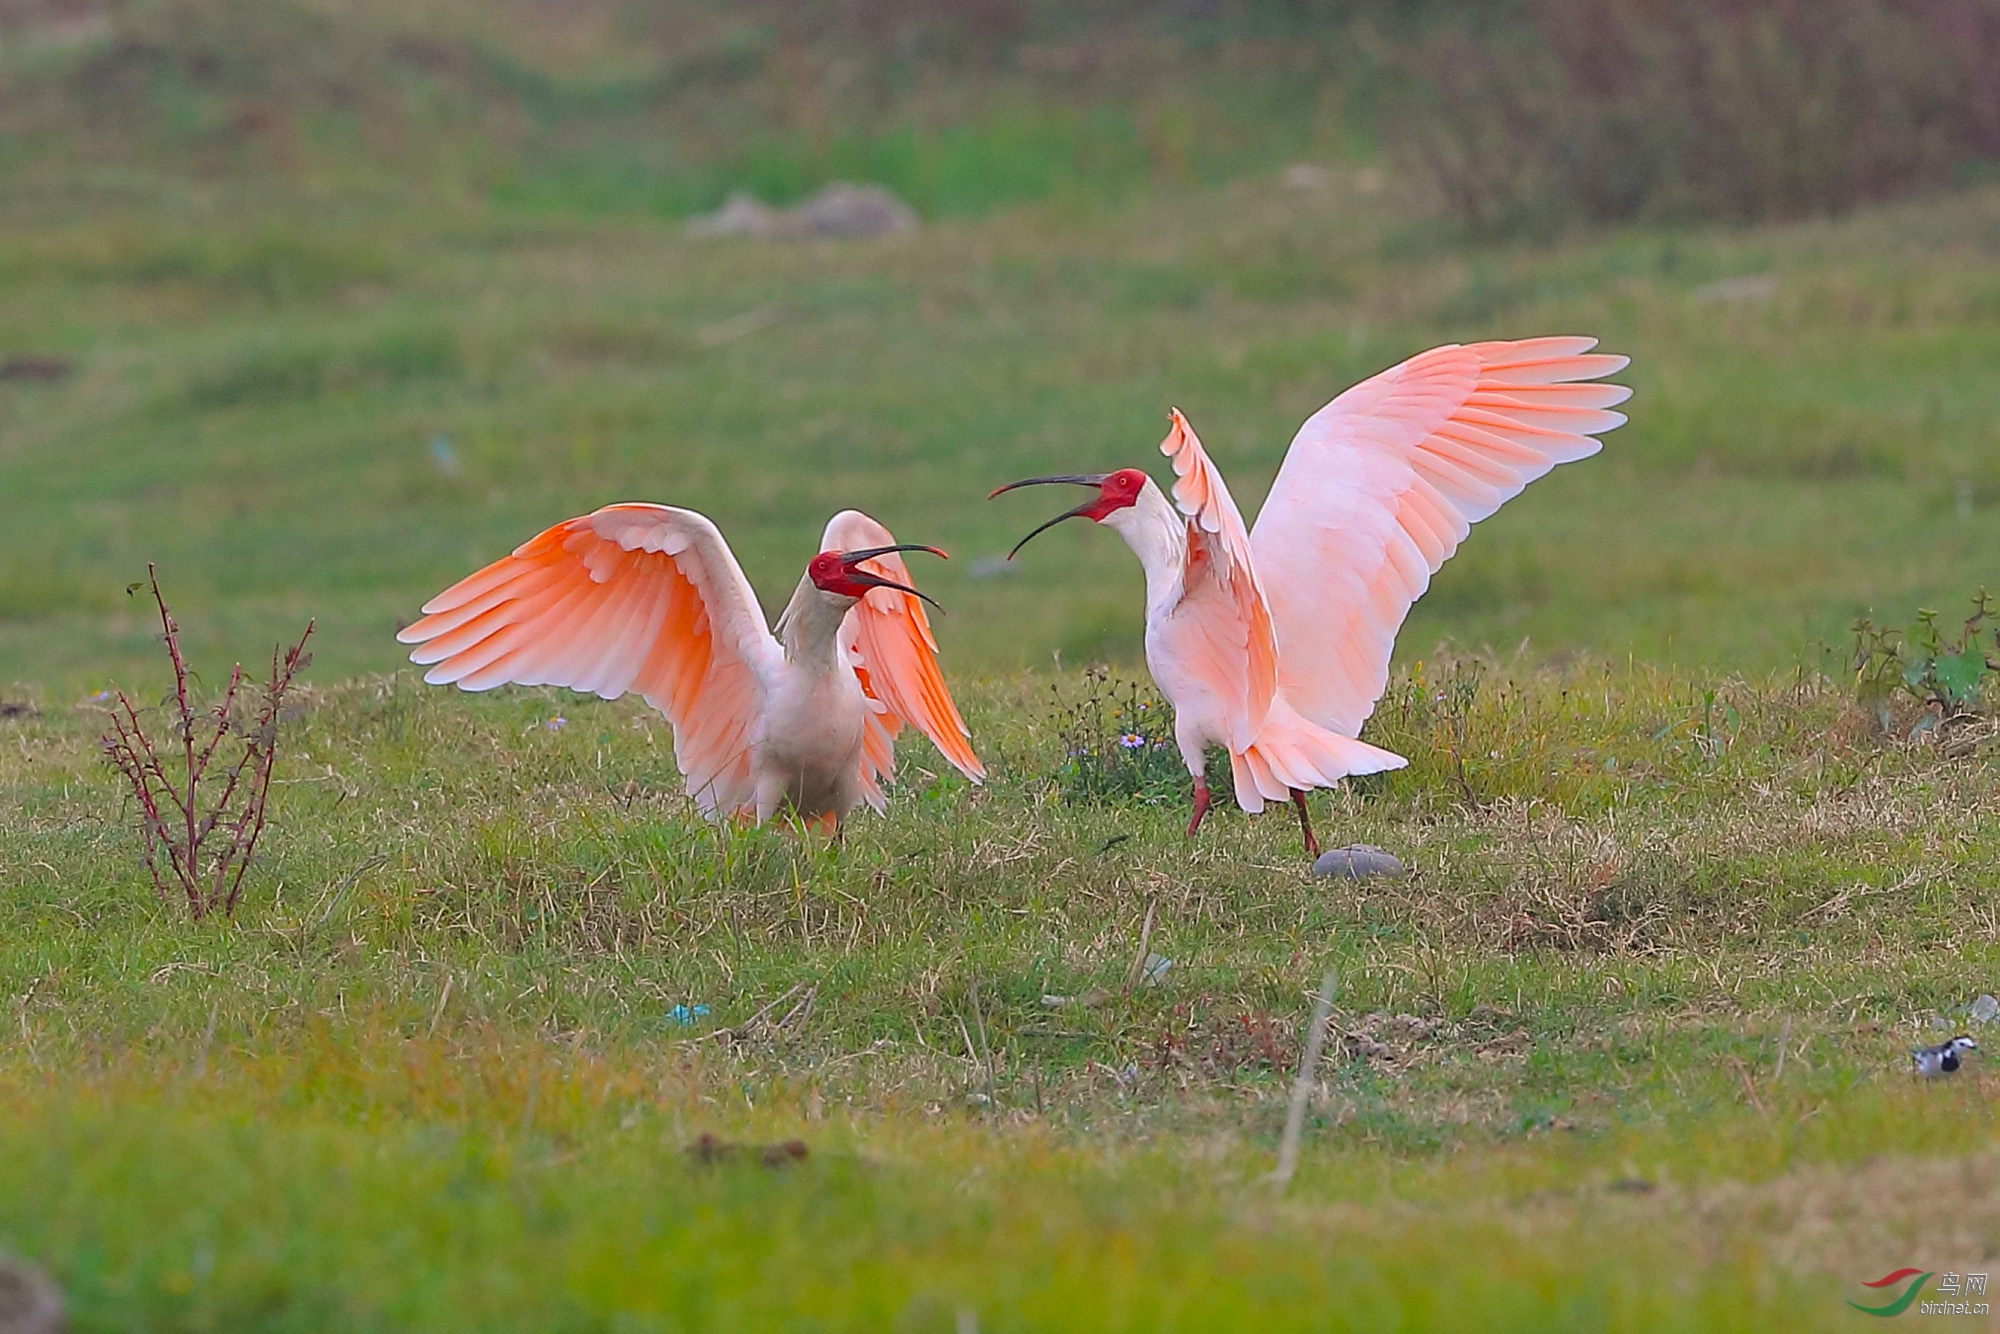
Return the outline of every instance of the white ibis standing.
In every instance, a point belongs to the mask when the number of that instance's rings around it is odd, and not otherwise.
[[[1084,517],[1113,527],[1138,556],[1146,575],[1145,656],[1152,678],[1174,708],[1176,742],[1194,782],[1193,836],[1210,807],[1203,755],[1211,744],[1228,749],[1237,801],[1250,813],[1288,797],[1296,805],[1308,853],[1318,855],[1304,794],[1349,776],[1402,767],[1406,760],[1357,738],[1384,687],[1395,636],[1413,602],[1476,523],[1554,466],[1598,452],[1597,435],[1625,422],[1612,408],[1630,395],[1622,385],[1588,383],[1628,365],[1625,357],[1592,353],[1594,338],[1551,337],[1432,348],[1348,390],[1310,417],[1294,438],[1254,527],[1247,530],[1220,474],[1177,409],[1161,448],[1176,473],[1172,503],[1140,469],[1031,478],[996,489],[1067,482],[1094,488],[1094,497],[1032,531],[1015,549],[1066,518]]]
[[[430,682],[479,691],[506,683],[559,685],[612,700],[635,690],[670,721],[686,790],[703,813],[766,820],[784,810],[816,828],[833,829],[862,800],[883,809],[882,782],[894,773],[893,740],[905,724],[917,727],[967,777],[978,783],[985,775],[937,665],[935,639],[900,552],[938,550],[897,542],[883,525],[853,509],[835,515],[773,633],[729,545],[709,518],[686,508],[618,503],[554,526],[424,604],[425,616],[399,633]]]

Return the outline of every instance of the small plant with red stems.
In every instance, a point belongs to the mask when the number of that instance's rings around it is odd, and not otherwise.
[[[284,705],[298,672],[310,663],[305,647],[314,627],[311,621],[292,648],[274,647],[270,677],[252,714],[242,667],[237,663],[220,698],[204,709],[194,696],[192,674],[180,649],[179,628],[163,598],[154,567],[149,564],[149,586],[159,612],[165,646],[174,674],[174,689],[158,706],[166,720],[166,734],[157,745],[144,720],[154,709],[141,710],[120,690],[113,705],[111,726],[100,741],[107,761],[127,779],[140,812],[145,864],[163,901],[184,900],[192,918],[200,920],[218,911],[230,917],[240,900],[243,881],[264,827]]]

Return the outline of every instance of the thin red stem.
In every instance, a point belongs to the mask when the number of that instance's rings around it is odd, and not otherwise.
[[[201,767],[196,764],[192,709],[188,694],[188,671],[178,643],[178,627],[168,609],[158,583],[156,566],[149,562],[149,584],[159,610],[163,629],[163,638],[174,673],[176,706],[184,759],[185,799],[178,802],[186,837],[178,849],[170,846],[170,853],[178,853],[183,883],[186,887],[193,913],[198,918],[202,915],[197,858],[201,839],[197,831],[197,796]]]

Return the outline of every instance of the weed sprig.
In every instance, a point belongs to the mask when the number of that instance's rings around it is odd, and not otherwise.
[[[1097,666],[1083,672],[1080,694],[1066,695],[1061,683],[1051,683],[1052,719],[1062,753],[1055,772],[1056,789],[1067,803],[1089,805],[1145,805],[1186,804],[1193,790],[1176,746],[1173,708],[1137,679],[1124,677],[1108,667]],[[1232,796],[1233,788],[1227,759],[1211,754],[1207,779],[1218,800]]]
[[[1948,638],[1939,625],[1939,612],[1921,607],[1908,629],[1877,625],[1869,615],[1857,619],[1850,628],[1855,637],[1851,665],[1857,702],[1874,714],[1884,731],[1892,730],[1894,701],[1900,696],[1911,700],[1924,712],[1916,727],[1925,731],[1944,720],[1977,712],[1982,703],[1987,677],[2000,670],[2000,664],[1987,656],[1988,644],[2000,652],[2000,632],[1993,626],[2000,613],[1983,586],[1972,598],[1972,609],[1955,637]]]
[[[208,709],[199,708],[191,687],[191,673],[180,647],[178,625],[165,602],[154,567],[149,565],[149,585],[162,623],[162,638],[174,675],[174,690],[160,707],[170,707],[168,733],[181,752],[172,773],[142,721],[142,711],[120,690],[112,711],[111,727],[99,741],[108,762],[126,778],[141,812],[145,865],[163,901],[184,900],[192,918],[200,920],[215,912],[232,915],[240,899],[243,879],[264,828],[283,706],[297,673],[310,663],[304,648],[314,628],[311,621],[291,649],[274,648],[270,678],[254,717],[245,722],[237,706],[245,682],[241,663],[235,665],[221,698]],[[226,739],[233,735],[243,744],[233,763],[219,770],[213,766]]]

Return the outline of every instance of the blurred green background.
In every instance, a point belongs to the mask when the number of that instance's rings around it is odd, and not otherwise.
[[[1007,570],[991,559],[1055,507],[1043,494],[983,500],[992,485],[1040,470],[1152,465],[1169,404],[1185,409],[1253,512],[1299,420],[1346,385],[1436,342],[1582,331],[1633,357],[1631,421],[1597,458],[1551,475],[1477,531],[1416,610],[1400,651],[1419,656],[1441,640],[1546,658],[1582,652],[1760,671],[1808,662],[1858,614],[1954,606],[2000,571],[2000,187],[2000,8],[1702,2],[1042,4],[1026,0],[718,4],[621,0],[10,0],[0,7],[0,689],[58,698],[152,670],[149,622],[123,590],[155,560],[199,662],[256,657],[314,615],[321,678],[395,666],[394,629],[427,595],[550,523],[613,500],[672,501],[713,515],[774,611],[834,509],[853,504],[958,558],[921,576],[944,603],[947,664],[963,671],[1138,656],[1139,572],[1113,537],[1075,524]],[[781,243],[688,237],[685,220],[741,187],[782,205],[834,179],[885,184],[921,213],[916,235]]]

